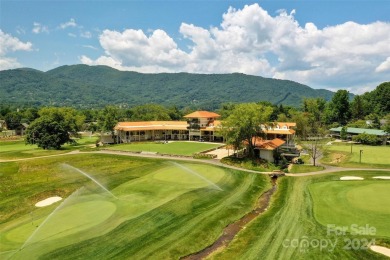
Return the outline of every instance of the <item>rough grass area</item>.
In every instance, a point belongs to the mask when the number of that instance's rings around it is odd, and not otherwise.
[[[266,176],[248,173],[202,164],[98,154],[81,154],[60,157],[1,163],[0,218],[0,259],[75,259],[79,258],[88,259],[96,258],[103,259],[175,259],[203,249],[216,240],[226,225],[240,218],[252,209],[260,195],[271,186]],[[61,196],[64,200],[43,208],[34,207],[34,203],[51,196]],[[64,164],[68,164],[90,175],[110,191],[108,193],[90,179]]]
[[[351,144],[341,143],[332,143],[332,145],[327,146],[327,151],[322,161],[327,164],[335,165],[345,167],[385,168],[390,168],[390,146],[374,146],[355,144],[352,145],[352,154],[351,151]],[[361,163],[359,163],[360,159],[360,150],[364,150],[361,157]]]
[[[256,160],[244,157],[245,158],[227,157],[226,157],[221,160],[222,163],[233,166],[241,168],[246,169],[263,172],[270,172],[274,170],[279,170],[279,167],[273,164],[266,161],[260,159]]]
[[[60,154],[68,152],[72,150],[78,149],[82,149],[96,143],[97,137],[83,137],[85,138],[76,139],[76,144],[66,144],[59,150],[45,150],[40,148],[36,145],[26,145],[24,140],[10,141],[0,141],[0,161],[3,160],[21,159],[25,158],[38,157],[43,156]]]
[[[345,236],[327,235],[327,227],[319,223],[313,212],[313,207],[319,207],[317,199],[313,200],[309,190],[310,185],[324,182],[335,181],[344,175],[371,176],[384,175],[385,172],[348,172],[329,174],[320,176],[300,177],[284,177],[279,180],[278,190],[269,209],[261,216],[251,223],[242,231],[238,235],[227,248],[213,256],[212,259],[385,259],[387,258],[370,250],[348,248],[347,239],[356,240],[362,248],[366,237],[370,242],[373,238],[378,243],[390,246],[390,237],[381,235],[367,236],[352,235],[348,232]],[[339,197],[338,210],[345,214],[348,208],[344,206],[349,203],[343,197]],[[389,223],[381,218],[369,223],[374,226],[383,226]],[[355,220],[346,218],[344,224],[353,225]],[[322,193],[322,199],[326,200],[331,192],[327,191]],[[321,214],[330,215],[331,208],[327,208]],[[324,243],[322,249],[316,242],[320,243]],[[336,245],[333,249],[329,241]],[[390,190],[390,181],[387,186]],[[306,241],[312,244],[307,245]],[[390,175],[390,171],[385,174]]]
[[[124,144],[114,145],[107,148],[107,149],[114,150],[128,151],[137,152],[155,152],[165,154],[191,156],[196,153],[202,152],[210,149],[217,148],[223,144],[219,144],[196,142],[170,142],[165,144],[161,142],[147,142],[139,143],[135,142],[130,144]]]

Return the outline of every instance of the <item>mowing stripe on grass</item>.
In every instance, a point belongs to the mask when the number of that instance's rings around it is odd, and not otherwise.
[[[223,191],[223,189],[222,189],[217,185],[203,176],[189,168],[184,166],[183,165],[176,162],[170,162],[173,164],[178,167],[195,176],[203,180],[220,191]]]

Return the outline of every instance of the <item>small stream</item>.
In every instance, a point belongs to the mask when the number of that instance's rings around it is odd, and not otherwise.
[[[275,192],[277,188],[276,182],[277,178],[272,178],[272,188],[268,190],[259,197],[256,208],[242,217],[242,218],[230,224],[224,228],[223,233],[213,244],[206,248],[198,252],[181,258],[181,259],[186,260],[194,260],[203,259],[210,255],[217,250],[222,247],[226,247],[234,238],[237,233],[244,229],[247,224],[262,213],[267,210],[272,196]]]

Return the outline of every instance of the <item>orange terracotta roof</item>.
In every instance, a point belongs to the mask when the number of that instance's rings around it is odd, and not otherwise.
[[[284,126],[287,126],[288,128],[292,127],[296,127],[296,123],[292,122],[276,122],[275,124],[279,126],[280,128]]]
[[[293,135],[295,132],[295,130],[291,129],[272,129],[274,130],[263,129],[264,133],[269,134],[276,134]]]
[[[160,130],[187,130],[187,122],[183,121],[143,121],[139,122],[120,122],[116,125],[114,129],[116,130],[129,131]]]
[[[262,138],[254,137],[255,139],[255,147],[257,148],[269,150],[273,150],[277,148],[285,143],[285,141],[278,138],[276,138],[272,140],[263,140]]]
[[[220,115],[213,112],[205,111],[196,111],[194,112],[189,114],[183,117],[186,118],[215,118],[220,117]]]

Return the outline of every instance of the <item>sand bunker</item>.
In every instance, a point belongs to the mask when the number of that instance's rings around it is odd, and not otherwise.
[[[380,253],[389,257],[390,257],[390,249],[385,247],[373,245],[374,246],[370,246],[370,249],[376,252]]]
[[[44,200],[40,201],[35,204],[36,207],[44,207],[52,204],[58,201],[62,200],[62,198],[57,196],[53,196],[55,197],[50,197]]]
[[[376,179],[381,179],[390,180],[390,176],[376,176],[372,178]]]
[[[344,176],[339,179],[341,180],[363,180],[365,179],[361,177],[351,176]]]

